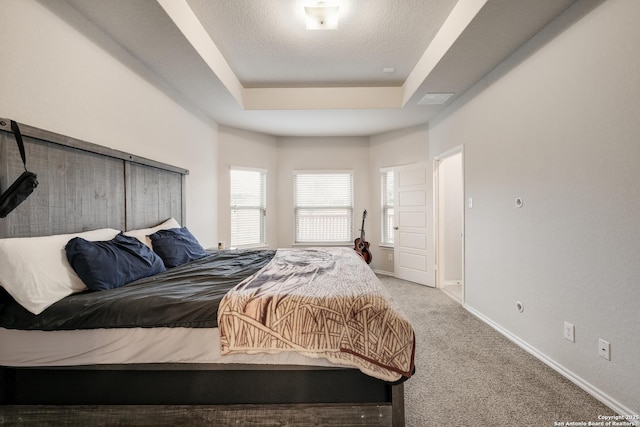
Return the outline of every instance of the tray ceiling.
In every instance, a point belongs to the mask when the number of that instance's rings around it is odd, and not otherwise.
[[[369,135],[426,123],[573,3],[574,0],[338,0],[341,12],[338,30],[305,30],[304,6],[319,3],[311,0],[109,0],[67,0],[73,8],[147,67],[151,73],[169,86],[173,96],[187,107],[221,124],[268,134],[299,136]],[[455,94],[443,105],[418,105],[424,94],[450,92]]]

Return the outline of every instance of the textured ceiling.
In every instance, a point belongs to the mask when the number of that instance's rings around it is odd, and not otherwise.
[[[218,0],[186,0],[245,88],[246,87],[337,86],[401,86],[420,58],[458,0],[352,0],[339,2],[341,10],[338,30],[310,31],[305,29],[304,5],[316,2],[296,0],[244,0],[240,1]],[[394,73],[383,73],[383,68],[395,68]]]
[[[303,8],[317,1],[309,0],[66,0],[73,8],[63,8],[63,2],[42,1],[60,15],[79,13],[94,25],[93,36],[85,24],[81,30],[99,42],[106,36],[147,67],[147,78],[189,109],[221,124],[268,134],[297,136],[370,135],[426,123],[572,4],[573,0],[339,0],[341,14],[338,30],[311,31],[304,29]],[[424,106],[417,103],[428,92],[454,92],[454,96],[442,106]],[[78,22],[76,17],[66,16],[68,23]],[[396,69],[393,73],[382,73],[388,67]],[[103,40],[104,49],[115,51]]]

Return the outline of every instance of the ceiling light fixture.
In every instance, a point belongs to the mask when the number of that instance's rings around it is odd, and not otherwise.
[[[316,6],[305,6],[306,24],[306,28],[309,30],[319,30],[338,29],[338,17],[339,7],[337,6],[326,5],[325,3],[321,2]]]

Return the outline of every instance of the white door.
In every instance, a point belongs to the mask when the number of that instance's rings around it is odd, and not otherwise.
[[[395,168],[395,214],[394,275],[398,278],[429,286],[435,286],[434,263],[432,255],[428,249],[430,244],[428,232],[430,222],[429,218],[432,184],[431,175],[426,163],[419,163]]]

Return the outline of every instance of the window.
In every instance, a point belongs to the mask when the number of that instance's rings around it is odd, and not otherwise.
[[[294,172],[295,243],[351,243],[353,238],[353,181],[351,172],[319,172]]]
[[[231,228],[231,246],[234,247],[266,245],[266,170],[231,168],[230,174]]]
[[[382,194],[382,245],[394,245],[394,171],[383,171],[381,174],[382,180],[381,184]]]

